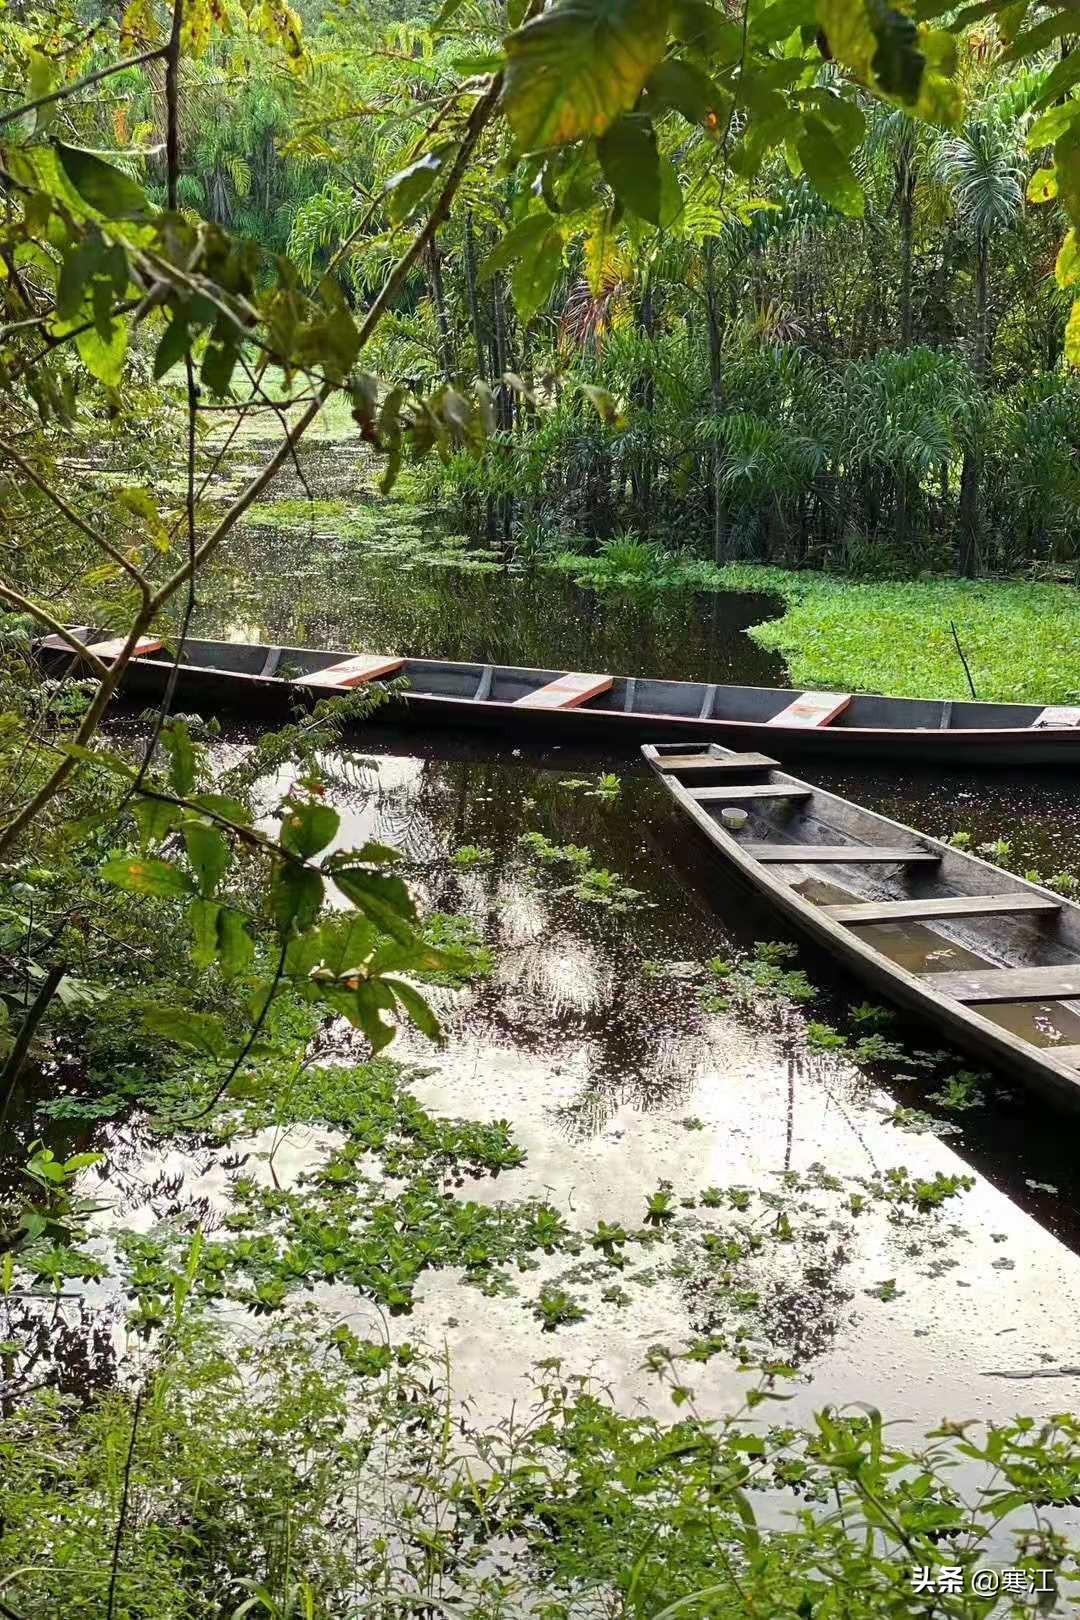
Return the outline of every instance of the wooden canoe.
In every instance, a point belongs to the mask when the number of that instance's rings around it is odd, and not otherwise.
[[[1080,905],[968,854],[786,774],[766,754],[676,745],[643,747],[642,753],[676,802],[730,866],[761,892],[791,923],[835,955],[872,989],[937,1025],[954,1042],[980,1058],[1019,1075],[1053,1103],[1080,1110]],[[734,831],[721,822],[725,809],[747,812],[745,825]]]
[[[894,698],[870,694],[804,693],[788,690],[409,658],[404,659],[323,649],[187,639],[175,689],[175,703],[188,709],[286,715],[298,697],[312,701],[372,679],[403,678],[408,692],[378,710],[374,718],[433,727],[490,727],[516,739],[560,735],[581,743],[636,744],[673,737],[812,756],[875,757],[910,763],[955,766],[1071,765],[1080,772],[1080,707],[1049,710],[1036,705]],[[154,702],[163,693],[173,663],[167,650],[148,648],[127,667],[121,687],[125,694]],[[38,652],[51,674],[78,668],[64,642],[52,635],[37,643]],[[111,649],[112,642],[81,626],[80,637]],[[341,666],[340,683],[331,673]]]

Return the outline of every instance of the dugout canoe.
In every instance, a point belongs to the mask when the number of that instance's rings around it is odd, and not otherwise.
[[[787,774],[767,754],[679,744],[642,747],[643,755],[682,811],[701,830],[720,858],[767,898],[788,921],[834,955],[872,989],[932,1023],[971,1054],[1019,1076],[1054,1104],[1080,1110],[1080,905],[973,856]],[[724,810],[746,811],[746,825],[736,830],[723,825]]]
[[[187,639],[175,688],[175,704],[197,710],[235,709],[245,714],[286,715],[297,698],[312,700],[374,680],[402,679],[408,690],[377,710],[374,719],[436,727],[490,727],[513,739],[558,735],[579,742],[635,745],[673,737],[809,756],[870,757],[946,766],[1070,765],[1080,771],[1080,707],[898,698],[868,694],[825,693],[411,658],[245,642]],[[127,666],[122,692],[154,702],[163,694],[173,662],[162,643],[149,637],[143,652]],[[52,635],[36,644],[51,674],[78,668],[63,640]],[[118,645],[81,626],[78,635],[108,651]]]

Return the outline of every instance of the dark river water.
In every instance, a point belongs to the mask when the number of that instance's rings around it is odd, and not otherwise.
[[[358,740],[365,757],[333,762],[344,845],[375,837],[403,849],[424,906],[469,915],[495,956],[491,976],[466,990],[439,993],[447,1044],[436,1054],[416,1035],[400,1035],[391,1053],[424,1066],[415,1088],[423,1104],[447,1115],[508,1119],[528,1154],[526,1166],[468,1190],[475,1199],[545,1195],[582,1225],[601,1219],[640,1223],[643,1198],[665,1177],[679,1189],[734,1184],[774,1189],[786,1173],[872,1176],[902,1165],[917,1176],[973,1174],[976,1184],[921,1230],[903,1228],[880,1210],[796,1209],[794,1240],[763,1259],[758,1284],[775,1349],[803,1369],[792,1413],[826,1402],[870,1401],[925,1428],[940,1419],[1058,1411],[1076,1405],[1080,1378],[1055,1373],[1080,1362],[1080,1171],[1073,1126],[1049,1115],[1007,1077],[982,1071],[966,1108],[933,1100],[948,1077],[973,1066],[920,1024],[895,1025],[905,1060],[862,1064],[809,1040],[810,1019],[845,1029],[865,994],[836,962],[805,948],[797,959],[819,992],[808,1012],[768,1002],[745,1011],[707,1006],[708,962],[784,936],[764,904],[724,875],[634,754],[612,755],[374,728]],[[356,546],[314,524],[292,530],[251,526],[231,549],[200,604],[199,630],[238,638],[783,685],[784,667],[744,633],[779,608],[769,597],[597,599],[562,581],[424,567],[399,544]],[[709,1302],[691,1278],[660,1283],[628,1310],[604,1305],[542,1347],[520,1299],[484,1299],[447,1273],[426,1273],[416,1312],[394,1332],[450,1346],[458,1390],[488,1404],[518,1396],[531,1359],[549,1351],[602,1376],[624,1403],[653,1398],[641,1365],[647,1346],[709,1330]],[[1049,773],[948,776],[874,768],[815,770],[821,784],[940,837],[964,829],[976,843],[1007,839],[1024,865],[1080,870],[1079,784]],[[157,1138],[137,1117],[89,1128],[70,1145],[104,1149],[109,1161],[86,1188],[112,1205],[100,1221],[148,1228],[158,1219],[220,1220],[237,1157],[264,1151],[258,1142],[202,1151]],[[47,1333],[72,1387],[107,1381],[125,1348],[122,1299],[109,1283],[57,1308]],[[624,911],[574,898],[561,875],[531,859],[521,837],[537,831],[556,844],[579,844],[639,895]],[[279,1176],[293,1175],[326,1157],[328,1133],[310,1130],[275,1143]],[[728,1411],[741,1397],[740,1379],[717,1359],[695,1379],[702,1410]],[[373,1326],[364,1300],[330,1288],[321,1301],[361,1330]],[[321,489],[345,486],[354,454],[323,452]],[[226,729],[216,744],[225,763],[249,748],[253,734]],[[465,844],[490,852],[481,865],[461,868],[449,858]],[[612,792],[595,791],[601,771],[619,778]]]

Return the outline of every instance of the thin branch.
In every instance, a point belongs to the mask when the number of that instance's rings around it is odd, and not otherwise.
[[[166,47],[159,46],[153,49],[98,70],[71,84],[0,114],[0,127],[40,108],[63,99],[112,75],[160,58],[165,54]]]
[[[129,1508],[131,1475],[134,1461],[143,1394],[141,1388],[136,1396],[133,1408],[131,1432],[124,1468],[121,1500],[111,1558],[109,1587],[106,1614],[106,1620],[113,1620],[114,1615],[122,1540]]]
[[[47,973],[32,1004],[28,1010],[0,1076],[0,1132],[3,1131],[15,1090],[36,1031],[67,970],[66,962],[53,964]]]
[[[149,584],[139,569],[105,538],[94,530],[36,471],[15,449],[6,439],[0,436],[0,452],[19,467],[25,477],[39,489],[67,519],[120,566],[134,581],[145,601],[149,598],[150,590]]]
[[[101,680],[109,674],[109,668],[72,632],[44,608],[4,583],[0,581],[0,597],[21,612],[35,617],[53,633],[61,637],[76,655],[87,662]]]

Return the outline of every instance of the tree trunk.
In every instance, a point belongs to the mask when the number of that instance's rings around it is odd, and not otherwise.
[[[467,211],[465,216],[464,233],[464,267],[467,299],[475,344],[477,375],[483,378],[486,374],[484,359],[485,350],[483,328],[478,300],[476,254],[471,211]]]
[[[716,244],[714,238],[708,238],[705,247],[707,319],[708,328],[711,406],[714,416],[718,418],[722,407],[722,320],[716,280]],[[720,441],[714,437],[710,453],[710,478],[711,486],[713,558],[717,567],[723,563],[726,546],[727,525],[722,486],[722,455]]]
[[[439,354],[444,380],[449,381],[455,371],[453,335],[445,300],[441,264],[441,254],[434,238],[429,244],[428,255],[432,297],[436,313]]]
[[[977,427],[972,429],[972,439],[964,453],[961,471],[958,522],[957,571],[963,577],[974,577],[978,572],[980,556],[980,502],[981,454],[976,441]],[[989,365],[988,307],[989,301],[989,238],[981,234],[976,245],[976,280],[975,325],[972,349],[972,367],[980,390],[985,386]]]
[[[905,349],[911,347],[914,340],[914,323],[912,287],[914,219],[914,206],[916,179],[914,144],[909,134],[905,135],[898,167],[899,215],[900,229],[900,328],[901,344]]]

